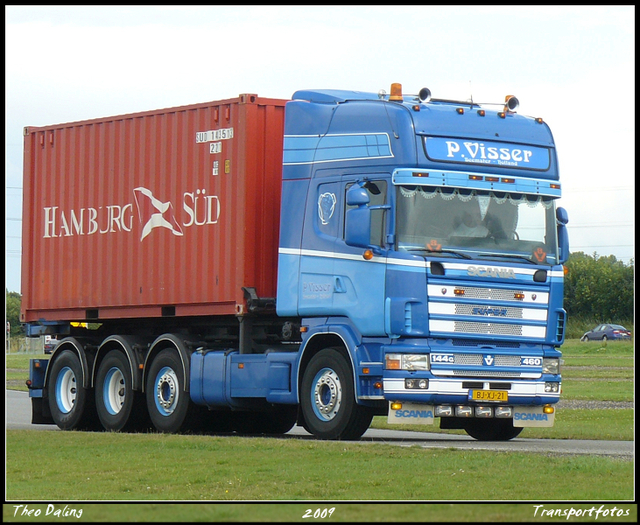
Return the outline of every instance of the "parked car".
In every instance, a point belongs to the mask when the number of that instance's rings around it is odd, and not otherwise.
[[[631,335],[630,331],[621,325],[613,324],[601,324],[587,332],[581,337],[581,341],[584,342],[592,340],[600,340],[604,341],[611,340],[615,340],[630,339]]]

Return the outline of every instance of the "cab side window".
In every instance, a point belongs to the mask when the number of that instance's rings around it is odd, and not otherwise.
[[[377,246],[384,246],[386,235],[386,209],[372,210],[371,217],[371,229],[370,244]],[[377,180],[373,181],[367,181],[364,187],[368,193],[370,201],[368,206],[377,206],[387,204],[387,182],[383,180]],[[353,183],[348,183],[345,190],[349,190]],[[353,206],[347,206],[345,201],[345,209],[355,208]]]

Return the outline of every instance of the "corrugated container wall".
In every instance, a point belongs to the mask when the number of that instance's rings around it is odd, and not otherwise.
[[[22,278],[22,321],[132,318],[242,313],[245,303],[242,287],[255,287],[260,297],[275,297],[281,186],[284,100],[263,99],[251,94],[234,99],[54,126],[25,128]]]

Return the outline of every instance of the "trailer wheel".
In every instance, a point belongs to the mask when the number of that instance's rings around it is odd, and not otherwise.
[[[96,378],[95,397],[96,407],[99,418],[103,426],[107,430],[116,431],[120,430],[129,431],[141,430],[150,425],[144,397],[140,392],[134,391],[132,387],[133,383],[130,366],[126,356],[120,351],[110,351],[102,361],[99,367]]]
[[[96,427],[95,407],[91,391],[82,386],[82,366],[79,358],[76,353],[70,350],[64,350],[52,363],[47,389],[50,411],[55,424],[63,430],[79,429],[78,430],[92,429]]]
[[[507,441],[516,437],[520,434],[523,429],[522,427],[513,427],[513,419],[471,419],[465,423],[465,431],[473,438],[480,441]]]
[[[303,375],[301,391],[301,405],[305,421],[309,431],[320,439],[354,440],[359,439],[368,428],[373,417],[373,412],[370,408],[356,404],[354,385],[352,379],[351,369],[347,360],[341,352],[334,348],[327,348],[317,353],[310,361]]]
[[[154,426],[158,431],[168,433],[175,433],[186,427],[185,423],[190,415],[195,411],[195,405],[191,400],[189,394],[184,390],[185,380],[181,361],[175,350],[168,348],[159,352],[152,362],[148,373],[146,385],[146,398],[149,415]]]

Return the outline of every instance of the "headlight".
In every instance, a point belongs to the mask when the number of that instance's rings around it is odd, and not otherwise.
[[[429,356],[424,354],[419,355],[409,354],[387,354],[385,358],[386,362],[386,369],[395,370],[429,370]]]
[[[556,382],[545,382],[545,392],[550,393],[558,393],[560,390],[560,384]]]
[[[549,374],[558,375],[560,372],[560,358],[543,358],[543,374]]]

